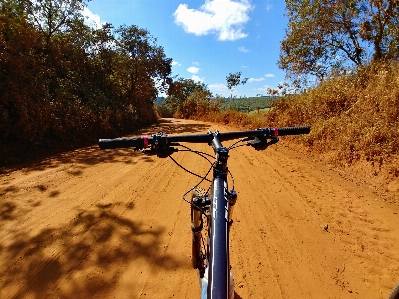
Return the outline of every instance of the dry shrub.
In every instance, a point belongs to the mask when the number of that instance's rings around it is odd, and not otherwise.
[[[261,113],[249,114],[244,112],[240,112],[235,110],[229,110],[216,113],[212,113],[201,119],[206,121],[210,121],[227,125],[228,124],[232,125],[236,127],[249,129],[262,127],[265,123],[265,114]]]
[[[226,124],[232,124],[236,126],[252,128],[270,126],[287,126],[310,125],[312,129],[308,136],[294,139],[308,146],[331,163],[349,166],[358,161],[365,161],[378,170],[385,166],[394,177],[399,175],[398,153],[399,149],[399,63],[376,63],[356,72],[328,79],[315,88],[309,90],[299,95],[291,95],[281,99],[275,103],[273,109],[267,114],[255,116],[233,111],[228,111],[213,115],[208,120]]]
[[[351,165],[358,161],[366,161],[380,170],[384,165],[389,165],[391,174],[397,175],[399,167],[393,162],[398,153],[399,141],[399,67],[397,63],[378,63],[370,66],[353,74],[330,79],[314,89],[308,91],[299,96],[286,98],[278,104],[269,117],[281,125],[291,125],[301,123],[312,125],[312,132],[306,141],[313,149],[329,157],[329,161],[339,165]]]
[[[188,97],[182,104],[176,113],[175,117],[188,119],[189,118],[197,119],[206,118],[210,114],[219,112],[219,106],[217,102],[211,99],[211,93],[208,91],[197,91],[188,96]]]

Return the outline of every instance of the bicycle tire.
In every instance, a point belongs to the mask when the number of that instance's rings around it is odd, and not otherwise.
[[[393,289],[391,293],[388,298],[389,299],[399,299],[399,284],[397,284]]]
[[[192,232],[192,256],[191,254],[192,264],[193,268],[196,269],[201,268],[202,264],[201,250],[202,230],[198,232]],[[196,196],[203,196],[206,190],[201,188],[197,188],[191,192],[191,204]],[[193,218],[194,208],[192,204],[191,207],[191,217],[192,229],[193,227]]]
[[[192,265],[194,269],[198,269],[200,265],[201,261],[201,253],[200,249],[201,243],[201,236],[200,234],[198,235],[193,235],[192,244]]]

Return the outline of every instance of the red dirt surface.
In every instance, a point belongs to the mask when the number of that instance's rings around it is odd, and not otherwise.
[[[129,149],[100,151],[96,145],[57,155],[37,163],[3,171],[0,177],[0,298],[199,298],[199,285],[196,271],[191,268],[190,206],[180,197],[199,181],[175,165],[171,160],[142,155]],[[266,150],[258,152],[249,147],[241,147],[231,152],[229,167],[234,177],[238,196],[231,233],[231,262],[235,280],[235,298],[371,298],[387,298],[391,288],[399,281],[399,220],[397,203],[388,203],[367,184],[349,180],[303,153],[292,149],[282,141]],[[228,127],[200,122],[169,119],[142,134],[162,131],[169,134],[192,133],[205,133],[209,128],[227,132]],[[180,152],[173,155],[175,159],[189,169],[199,173],[206,173],[209,163],[191,153]],[[213,153],[207,145],[191,145],[191,148]]]

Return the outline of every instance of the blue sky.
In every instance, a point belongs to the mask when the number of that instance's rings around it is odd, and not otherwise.
[[[265,95],[268,87],[274,88],[278,84],[284,81],[284,72],[277,67],[281,42],[284,37],[287,20],[284,16],[285,10],[285,2],[281,0],[91,0],[84,14],[94,23],[108,22],[117,27],[123,24],[136,26],[147,29],[153,37],[157,38],[157,45],[164,47],[166,56],[173,59],[173,76],[193,79],[207,84],[212,93],[230,97],[230,93],[226,86],[226,77],[229,73],[242,72],[242,76],[250,78],[246,84],[236,87],[233,94],[238,97],[243,96],[255,96],[259,94]]]

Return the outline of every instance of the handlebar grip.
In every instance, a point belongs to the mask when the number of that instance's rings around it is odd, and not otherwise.
[[[109,149],[124,148],[133,147],[140,148],[140,149],[144,148],[149,144],[145,145],[145,138],[141,137],[137,138],[126,138],[106,139],[99,139],[98,146],[99,144],[100,149]]]
[[[305,134],[309,134],[310,132],[310,127],[308,126],[302,126],[298,127],[289,127],[279,128],[277,129],[278,133],[278,136],[295,135]]]

